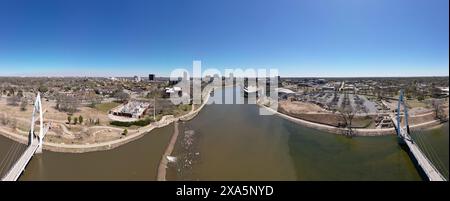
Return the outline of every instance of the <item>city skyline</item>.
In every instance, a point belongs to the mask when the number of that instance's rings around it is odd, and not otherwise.
[[[173,1],[157,2],[141,1],[123,2],[55,1],[34,2],[8,1],[0,3],[0,76],[77,76],[112,77],[140,75],[144,77],[150,73],[165,77],[176,68],[192,69],[192,60],[202,60],[203,69],[216,68],[223,73],[225,68],[277,68],[281,77],[400,77],[423,76],[449,76],[448,1],[384,1],[301,1],[264,2],[258,1],[232,2],[216,2],[198,1],[186,3]]]

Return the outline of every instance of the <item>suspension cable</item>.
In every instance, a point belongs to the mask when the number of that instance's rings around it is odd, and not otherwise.
[[[444,173],[448,174],[448,169],[447,169],[437,153],[434,148],[430,143],[426,143],[426,141],[423,137],[423,136],[418,137],[421,138],[422,142],[430,151],[430,152],[432,159],[437,160],[432,162],[436,162],[439,167],[440,165],[440,169],[444,170]]]
[[[448,170],[442,161],[432,145],[431,144],[426,142],[426,141],[421,134],[417,134],[416,137],[419,143],[419,146],[420,144],[423,150],[424,148],[425,153],[433,163],[433,164],[437,166],[438,169],[442,170],[444,174],[448,175]]]
[[[11,146],[9,147],[8,151],[4,157],[3,158],[0,164],[0,174],[2,174],[3,170],[7,163],[6,161],[9,160],[11,154],[13,149],[14,148],[16,144],[13,142]]]
[[[15,142],[14,143],[11,147],[12,147],[11,151],[8,156],[4,167],[2,168],[2,172],[3,170],[3,168],[8,168],[11,166],[12,161],[14,161],[14,156],[17,151],[18,146],[19,148],[18,144],[20,143]]]

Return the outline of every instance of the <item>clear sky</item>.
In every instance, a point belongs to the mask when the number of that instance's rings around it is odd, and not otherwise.
[[[278,68],[281,76],[449,76],[449,0],[294,0],[290,1],[236,0],[163,0],[159,1],[107,0],[103,1],[89,0],[1,0],[0,5],[0,76],[73,76],[127,76],[154,73],[158,76],[168,76],[175,67],[192,68],[192,60],[202,60],[202,68],[217,68],[223,72],[223,68]]]

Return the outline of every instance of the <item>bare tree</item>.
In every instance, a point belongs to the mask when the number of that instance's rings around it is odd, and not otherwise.
[[[354,118],[355,113],[351,110],[347,110],[341,111],[343,110],[338,110],[338,113],[343,123],[343,126],[347,129],[345,134],[350,137],[353,136],[354,133],[352,127],[352,122]]]
[[[90,94],[86,96],[86,101],[89,102],[89,107],[94,108],[96,105],[101,103],[102,102],[102,98],[101,97],[96,95],[97,94]]]
[[[17,96],[14,95],[7,98],[7,104],[13,106],[18,106],[20,101],[20,98]]]
[[[16,96],[20,98],[21,98],[25,95],[23,95],[23,90],[20,90],[18,91]]]
[[[8,125],[10,121],[6,114],[4,114],[0,116],[0,123],[5,126],[6,125]]]
[[[71,113],[72,113],[76,112],[80,104],[78,99],[76,97],[68,96],[63,94],[59,94],[56,99],[57,99],[56,109],[57,109],[60,111]]]
[[[17,127],[17,119],[8,117],[6,114],[0,116],[0,123],[4,126],[9,126],[14,129]]]
[[[115,93],[114,94],[113,96],[119,100],[121,102],[126,102],[130,97],[131,96],[127,93],[122,91],[119,91]]]
[[[337,110],[342,122],[342,126],[346,128],[347,128],[345,135],[350,137],[353,136],[352,122],[354,118],[355,114],[351,105],[349,97],[347,93],[344,94],[344,99],[342,102],[342,104],[339,110]]]
[[[22,98],[20,106],[21,111],[26,111],[27,107],[27,100],[24,98]]]
[[[446,115],[443,109],[442,102],[441,100],[436,99],[432,99],[431,103],[432,105],[433,111],[435,114],[435,119],[439,119],[441,121],[445,121],[446,119]]]
[[[10,122],[10,124],[11,128],[16,129],[17,127],[17,120],[14,118],[12,118]]]

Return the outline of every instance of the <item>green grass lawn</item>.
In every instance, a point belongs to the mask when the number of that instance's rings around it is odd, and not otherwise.
[[[97,104],[96,103],[95,108],[98,110],[105,113],[108,113],[108,111],[115,107],[116,107],[121,104],[119,103],[114,102],[111,102],[107,103],[103,103]]]

